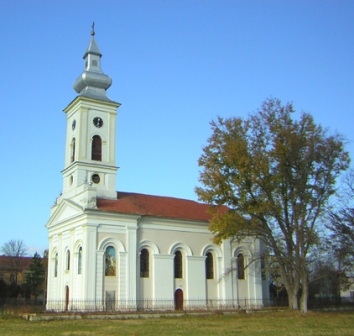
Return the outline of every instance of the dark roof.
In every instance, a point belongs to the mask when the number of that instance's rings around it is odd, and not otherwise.
[[[155,217],[199,221],[208,221],[212,218],[208,211],[210,207],[208,204],[204,204],[189,200],[170,197],[149,195],[136,193],[118,192],[116,200],[106,199],[97,199],[97,208],[102,211],[107,211],[125,214],[130,214]]]
[[[4,256],[0,256],[0,270],[4,271],[8,270],[10,271],[14,269],[15,268],[20,268],[24,270],[28,269],[30,264],[32,260],[32,257],[16,257]]]

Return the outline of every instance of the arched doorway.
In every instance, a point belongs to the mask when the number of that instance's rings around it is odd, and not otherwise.
[[[65,288],[65,311],[68,311],[69,301],[69,288],[67,285]]]
[[[182,289],[177,289],[175,292],[175,310],[179,310],[182,311],[183,309],[183,293]]]

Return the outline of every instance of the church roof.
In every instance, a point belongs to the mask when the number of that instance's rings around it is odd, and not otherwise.
[[[208,221],[212,218],[208,211],[211,205],[200,203],[190,200],[161,196],[156,196],[136,193],[122,192],[117,192],[117,200],[107,199],[97,199],[97,208],[102,211],[107,211],[125,214],[132,214],[136,215],[157,217],[174,219],[200,221]]]
[[[88,47],[83,57],[85,66],[83,71],[79,77],[75,81],[73,86],[75,91],[81,96],[87,97],[89,98],[111,102],[106,93],[106,90],[110,87],[112,83],[112,79],[108,75],[104,74],[101,68],[101,59],[102,55],[99,49],[95,40],[94,24],[93,23],[91,35],[91,39]]]
[[[94,34],[93,34],[90,41],[89,45],[83,57],[85,59],[88,54],[94,54],[98,56],[102,56],[101,52],[100,51],[94,38]]]

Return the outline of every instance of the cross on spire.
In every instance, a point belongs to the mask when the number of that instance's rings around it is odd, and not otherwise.
[[[94,28],[95,24],[93,21],[92,25],[92,29],[91,34],[93,37],[95,35],[95,31]]]

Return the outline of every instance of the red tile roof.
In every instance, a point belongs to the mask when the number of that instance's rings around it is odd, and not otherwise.
[[[97,205],[99,210],[104,211],[109,211],[118,213],[167,218],[186,220],[207,221],[212,218],[208,212],[209,206],[208,204],[204,204],[189,200],[170,197],[156,196],[136,193],[118,192],[116,200],[104,199],[97,199]]]

